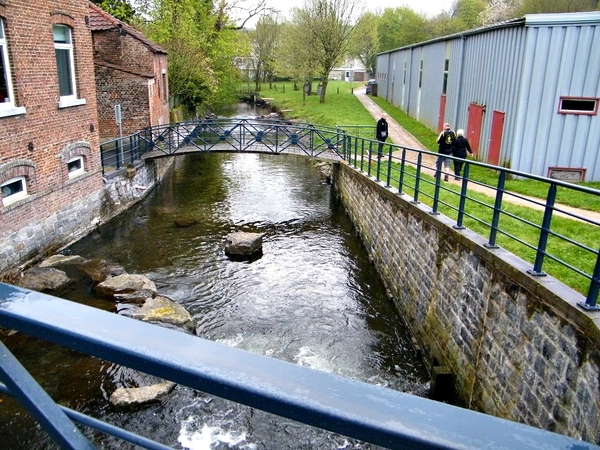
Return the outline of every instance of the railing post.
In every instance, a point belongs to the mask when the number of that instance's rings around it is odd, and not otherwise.
[[[122,165],[121,160],[122,156],[121,153],[122,153],[121,144],[120,140],[117,140],[115,145],[116,163],[116,169],[120,169]]]
[[[389,147],[388,155],[387,170],[386,187],[391,187],[390,183],[391,181],[392,157],[393,159],[393,149],[391,145]]]
[[[534,276],[545,276],[546,274],[542,269],[549,234],[556,196],[557,188],[556,184],[552,183],[549,188],[547,198],[540,234],[539,240],[536,252],[536,257],[533,268],[527,271],[530,274]]]
[[[96,448],[84,435],[25,369],[4,344],[0,340],[0,378],[8,388],[10,392],[41,425],[44,430],[59,444],[61,448],[78,450],[83,449],[92,449]]]
[[[467,194],[467,187],[469,175],[469,169],[470,165],[467,161],[465,164],[461,186],[461,190],[458,211],[457,224],[452,228],[459,229],[465,229],[463,224],[463,220],[465,212],[465,206]]]
[[[497,234],[500,215],[505,184],[506,172],[502,170],[499,175],[495,201],[494,210],[491,226],[489,242],[484,244],[484,246],[491,249],[498,248],[496,244],[496,238]]]
[[[418,198],[419,196],[419,191],[421,175],[422,161],[422,154],[420,151],[418,154],[417,161],[416,176],[415,180],[414,197],[412,202],[410,203],[416,204],[420,203],[419,202]]]
[[[438,210],[439,198],[441,182],[441,178],[443,159],[442,157],[438,157],[436,163],[435,183],[432,210],[429,214],[435,215],[439,214]]]
[[[372,155],[373,151],[373,142],[369,140],[368,162],[367,175],[370,176],[371,176]]]
[[[597,257],[594,270],[585,303],[581,302],[578,303],[579,306],[587,310],[594,311],[600,311],[600,306],[597,305],[597,302],[600,290],[600,248],[597,253]]]
[[[406,153],[406,148],[402,148],[402,155],[400,165],[398,191],[401,196],[403,193],[403,189],[402,191],[404,180],[405,169]]]

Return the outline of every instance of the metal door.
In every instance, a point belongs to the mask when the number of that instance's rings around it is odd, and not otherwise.
[[[498,165],[501,147],[503,130],[504,123],[505,117],[505,113],[500,111],[494,110],[492,118],[492,125],[490,135],[490,141],[489,146],[488,157],[487,161],[489,164]]]
[[[468,110],[467,137],[471,146],[474,155],[477,155],[479,150],[483,117],[485,110],[485,106],[471,103]]]
[[[438,132],[442,132],[440,131],[443,130],[443,126],[445,117],[446,97],[446,95],[442,94],[440,100],[439,112],[438,119]]]

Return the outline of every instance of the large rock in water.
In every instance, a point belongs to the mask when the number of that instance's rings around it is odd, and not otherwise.
[[[70,282],[70,280],[66,273],[55,268],[49,267],[35,267],[25,271],[16,284],[24,288],[40,292],[51,291],[59,288]]]
[[[109,295],[114,297],[118,300],[129,301],[142,301],[156,296],[157,290],[155,283],[143,275],[129,274],[122,274],[105,280],[96,286],[96,290],[103,295]]]
[[[132,313],[131,317],[140,320],[150,322],[160,322],[186,328],[191,331],[195,331],[195,325],[191,316],[187,310],[173,300],[161,295],[157,295],[156,297],[147,299],[142,307]]]
[[[166,381],[165,382],[149,386],[134,388],[118,388],[112,393],[109,400],[112,405],[120,409],[138,406],[159,402],[168,394],[172,391],[176,384],[172,382]]]
[[[225,241],[225,253],[228,255],[239,256],[243,256],[245,257],[254,255],[262,252],[262,243],[263,233],[235,232],[226,236]]]

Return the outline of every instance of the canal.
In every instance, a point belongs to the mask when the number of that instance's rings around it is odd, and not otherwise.
[[[429,387],[428,373],[352,225],[333,191],[308,158],[285,155],[217,153],[185,155],[169,178],[139,204],[64,251],[90,259],[99,258],[123,268],[129,273],[143,274],[155,282],[159,292],[182,304],[193,316],[198,336],[264,355],[425,397]],[[132,411],[115,411],[107,401],[115,388],[145,386],[159,381],[147,375],[44,343],[16,333],[2,339],[57,402],[179,449],[306,449],[373,448],[373,446],[244,407],[178,385],[163,402]],[[52,448],[50,441],[11,399],[0,397],[0,440],[6,449]],[[120,314],[129,314],[133,306],[96,296],[91,279],[69,272],[74,281],[55,295]],[[223,247],[224,236],[233,231],[264,232],[263,255],[250,261],[235,261],[224,255]],[[122,443],[99,434],[89,434],[98,448],[129,448]]]

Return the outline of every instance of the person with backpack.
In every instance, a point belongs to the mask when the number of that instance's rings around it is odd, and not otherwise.
[[[455,132],[453,131],[448,123],[444,123],[444,129],[440,134],[437,140],[438,148],[438,153],[441,155],[452,155],[453,151],[453,147],[456,136]],[[438,167],[442,168],[441,165],[443,165],[444,181],[448,181],[448,174],[450,171],[450,158],[443,156],[439,156],[442,160],[441,164],[438,160]]]

